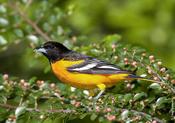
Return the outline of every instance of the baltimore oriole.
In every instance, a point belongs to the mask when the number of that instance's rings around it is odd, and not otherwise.
[[[122,80],[136,79],[140,79],[147,80],[147,79],[137,76],[125,70],[119,69],[116,65],[108,63],[104,61],[99,60],[95,58],[78,53],[67,48],[63,45],[62,44],[57,42],[56,42],[51,41],[47,42],[43,45],[37,48],[36,49],[37,52],[41,52],[43,55],[47,57],[51,65],[53,72],[59,80],[74,87],[91,90],[92,89],[98,88],[102,91],[96,96],[96,99],[98,99],[105,89],[114,85],[118,82]]]

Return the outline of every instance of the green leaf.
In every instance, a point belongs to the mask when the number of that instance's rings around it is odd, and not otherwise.
[[[4,45],[7,44],[7,40],[2,36],[0,34],[0,45]]]
[[[75,8],[75,6],[76,5],[72,4],[68,6],[68,15],[71,15],[73,12]]]
[[[120,40],[121,38],[121,36],[117,34],[113,34],[115,35],[110,35],[105,37],[104,40],[106,43],[111,44]]]
[[[102,46],[101,49],[106,55],[108,52],[109,56],[108,54],[109,57],[112,52],[114,47],[115,50],[116,44],[120,39],[120,36],[116,34],[114,35],[110,35],[104,38],[104,39],[102,43],[103,48]]]
[[[81,119],[83,119],[89,114],[85,113],[83,114],[82,114],[78,117]]]
[[[167,97],[161,97],[157,99],[156,103],[156,107],[160,109],[161,108],[165,107],[165,105],[163,104],[168,103],[169,103],[169,101],[171,100],[167,99]]]
[[[128,118],[129,112],[130,111],[126,110],[122,112],[121,115],[122,120],[124,120]]]
[[[49,117],[42,122],[44,123],[53,123],[53,120]]]
[[[37,80],[37,77],[33,77],[29,79],[29,83],[32,84]]]
[[[93,122],[97,117],[97,114],[93,113],[90,118]]]
[[[99,117],[98,121],[99,119],[99,122],[103,122],[104,121],[104,117]]]
[[[4,86],[2,85],[0,85],[0,91],[4,89]]]
[[[64,29],[60,26],[57,27],[57,32],[59,36],[64,34]]]
[[[50,24],[46,22],[43,24],[43,28],[47,33],[50,29]]]
[[[3,5],[0,5],[0,13],[6,13],[7,10],[6,9]]]
[[[155,90],[161,90],[162,89],[160,85],[157,83],[153,83],[148,87]]]
[[[26,107],[24,106],[20,106],[16,108],[18,109],[15,110],[15,116],[18,117],[26,111]]]
[[[132,98],[133,97],[132,94],[128,94],[124,95],[124,100],[127,102],[129,102]]]
[[[45,67],[44,72],[45,74],[49,72],[51,68],[50,67],[49,65]]]
[[[48,24],[52,24],[56,23],[56,16],[55,15],[51,15],[48,22],[50,23]]]
[[[7,101],[7,97],[4,96],[0,96],[0,103],[6,103]]]
[[[21,38],[25,35],[24,34],[22,30],[20,29],[15,29],[14,31],[17,36]]]
[[[10,23],[9,22],[7,19],[0,17],[0,25],[2,26],[6,26]]]
[[[39,39],[34,35],[29,35],[28,34],[27,39],[36,44],[38,44]]]
[[[147,94],[143,92],[135,94],[133,100],[134,98],[134,101],[140,100],[141,99],[148,96],[147,95]]]

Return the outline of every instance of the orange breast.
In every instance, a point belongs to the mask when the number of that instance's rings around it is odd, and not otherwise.
[[[51,64],[52,69],[54,73],[57,77],[58,79],[67,84],[71,85],[71,86],[80,88],[85,89],[90,89],[97,88],[97,85],[100,84],[104,84],[108,87],[112,86],[113,85],[118,81],[122,80],[123,79],[128,75],[126,74],[120,74],[110,75],[92,74],[86,74],[82,73],[72,72],[67,71],[67,67],[84,62],[84,60],[75,61],[71,61],[61,60]]]

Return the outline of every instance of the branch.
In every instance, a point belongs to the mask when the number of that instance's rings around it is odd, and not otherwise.
[[[33,112],[41,112],[54,113],[67,113],[67,114],[71,113],[75,113],[75,110],[71,110],[67,109],[68,110],[58,109],[60,110],[54,109],[52,109],[48,110],[50,109],[44,110],[32,108],[26,108],[27,111],[31,112],[35,111]],[[8,104],[0,104],[0,108],[1,107],[9,109],[15,109],[19,106],[15,106]]]
[[[19,9],[19,5],[18,7],[15,3],[13,5],[11,4],[8,5],[13,9],[20,15],[23,20],[33,27],[37,34],[38,33],[40,35],[47,41],[51,40],[51,39],[47,34],[42,31],[43,30],[39,28],[38,25],[26,16],[26,12],[25,14],[24,11]]]
[[[35,112],[39,112],[39,113],[43,112],[50,113],[64,113],[68,114],[72,113],[76,114],[77,112],[74,110],[66,109],[68,110],[58,109],[60,110],[56,109],[52,109],[48,110],[50,109],[44,110],[32,108],[26,108],[26,111],[33,112],[34,111]],[[153,118],[152,119],[158,122],[158,123],[162,123],[164,122],[156,117],[153,117],[150,115],[146,113],[137,111],[135,110],[129,110],[134,114],[139,115],[144,117],[148,116]],[[1,107],[9,109],[14,109],[14,111],[17,107],[18,106],[14,106],[9,104],[0,104],[0,108]],[[116,108],[116,110],[125,111],[129,109],[124,109]]]
[[[173,94],[175,94],[175,89],[169,85],[166,81],[165,82],[163,78],[161,78],[161,76],[156,72],[154,72],[156,71],[150,68],[151,72],[152,71],[154,75],[158,77],[159,81],[157,80],[152,80],[155,82],[161,84],[159,85],[164,85],[165,86],[169,89],[170,89]],[[146,68],[146,65],[141,62],[141,61],[135,58],[138,62],[139,61],[139,62],[142,67]]]

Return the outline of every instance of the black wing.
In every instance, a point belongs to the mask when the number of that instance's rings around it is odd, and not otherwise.
[[[104,61],[102,61],[95,59],[87,59],[89,60],[84,60],[86,61],[80,64],[71,66],[66,69],[70,72],[73,72],[84,73],[89,74],[114,74],[125,73],[129,73],[128,71],[122,70],[118,67],[112,64],[110,64]]]

